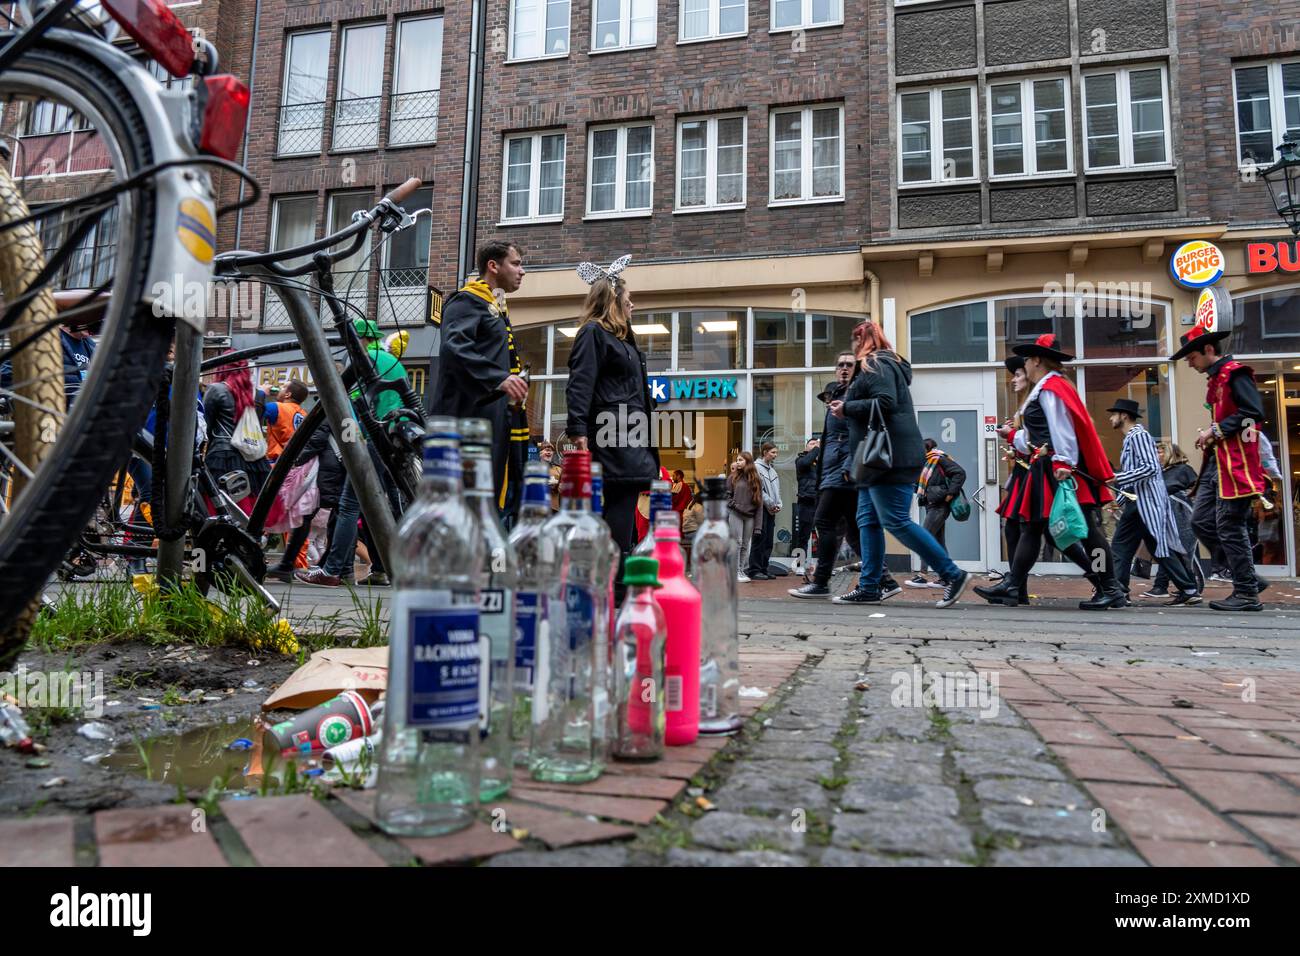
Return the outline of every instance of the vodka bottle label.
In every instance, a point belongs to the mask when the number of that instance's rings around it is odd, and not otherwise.
[[[510,599],[511,593],[508,589],[487,588],[480,591],[480,634],[490,638],[494,660],[503,660],[508,652],[512,623],[510,613],[512,603]]]
[[[585,589],[575,585],[567,585],[565,597],[566,601],[566,618],[568,625],[568,639],[570,651],[577,651],[580,646],[588,645],[593,639],[595,626],[594,597]]]
[[[518,591],[515,595],[515,631],[516,637],[515,664],[516,688],[530,692],[534,685],[534,671],[536,664],[537,642],[537,625],[543,596],[531,591]]]
[[[683,707],[683,678],[681,674],[671,675],[665,675],[665,711],[681,711]]]
[[[392,616],[392,641],[406,647],[409,660],[407,724],[414,727],[447,729],[468,728],[480,723],[486,698],[483,684],[488,675],[487,643],[480,640],[478,611],[471,605],[453,604],[451,592],[444,590],[404,590],[395,594]]]

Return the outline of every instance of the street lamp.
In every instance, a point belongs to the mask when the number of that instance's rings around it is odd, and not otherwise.
[[[1277,211],[1295,235],[1300,236],[1300,146],[1288,134],[1277,148],[1279,155],[1278,161],[1260,173],[1269,187]]]

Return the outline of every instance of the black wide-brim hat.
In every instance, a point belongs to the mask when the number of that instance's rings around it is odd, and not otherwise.
[[[1025,358],[1032,357],[1046,358],[1061,363],[1073,362],[1075,356],[1057,349],[1057,336],[1053,333],[1046,333],[1039,336],[1035,342],[1031,344],[1014,346],[1012,350],[1015,355]]]
[[[1185,357],[1194,351],[1199,351],[1207,345],[1219,343],[1230,336],[1232,332],[1223,330],[1211,332],[1198,325],[1194,327],[1180,337],[1180,348],[1170,357],[1169,361],[1175,362]]]
[[[1024,357],[1017,355],[1008,356],[1003,362],[1007,371],[1012,374],[1016,372],[1024,369],[1025,363]]]
[[[1122,398],[1116,400],[1114,405],[1107,409],[1107,412],[1114,412],[1125,413],[1131,416],[1136,420],[1142,417],[1140,407],[1136,401],[1131,399]]]

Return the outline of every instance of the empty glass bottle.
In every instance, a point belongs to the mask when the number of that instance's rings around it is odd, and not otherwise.
[[[615,626],[616,668],[615,712],[616,726],[612,744],[612,755],[622,759],[653,759],[663,756],[665,716],[663,693],[665,661],[666,623],[663,612],[655,599],[654,592],[660,585],[657,578],[658,562],[653,558],[632,555],[625,563],[623,583],[628,590]]]
[[[479,631],[480,570],[487,549],[462,492],[463,477],[455,419],[434,417],[423,449],[424,475],[418,497],[397,528],[393,560],[394,591],[390,629],[389,675],[375,808],[380,825],[391,834],[429,836],[462,828],[471,824],[480,786],[482,734],[487,704],[482,688],[490,662],[490,647]]]
[[[648,556],[653,553],[655,545],[655,536],[654,531],[657,515],[665,511],[673,511],[672,505],[671,484],[667,481],[657,479],[652,481],[649,496],[648,530],[646,534],[633,550],[633,554]]]
[[[508,791],[511,782],[513,763],[511,728],[514,699],[513,675],[515,650],[514,593],[517,576],[517,563],[501,523],[496,502],[493,464],[491,455],[492,427],[487,419],[473,418],[459,421],[463,457],[466,504],[475,514],[478,531],[485,543],[480,578],[480,634],[490,640],[491,662],[487,691],[487,725],[481,753],[483,764],[480,785],[480,801],[489,801]]]
[[[705,479],[703,496],[705,515],[693,539],[691,559],[691,578],[702,599],[701,625],[700,734],[729,734],[737,732],[743,724],[739,704],[740,681],[737,582],[738,543],[730,533],[726,511],[727,486],[724,475]]]

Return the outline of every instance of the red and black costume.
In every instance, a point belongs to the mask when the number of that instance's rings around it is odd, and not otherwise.
[[[1025,592],[1027,577],[1040,552],[1057,487],[1055,470],[1063,467],[1072,470],[1078,500],[1088,524],[1088,537],[1062,551],[1063,555],[1082,569],[1097,591],[1091,600],[1082,602],[1080,608],[1095,609],[1125,605],[1125,593],[1116,579],[1108,540],[1102,531],[1099,508],[1114,497],[1105,483],[1114,475],[1095,428],[1073,384],[1058,371],[1049,371],[1033,386],[1022,412],[1023,425],[1007,437],[1016,450],[1029,458],[1028,476],[1015,508],[1007,512],[1024,523],[1007,579],[997,588],[976,591],[994,603],[1018,603]],[[1054,333],[1040,336],[1034,344],[1014,347],[1016,355],[1042,357],[1058,363],[1073,361],[1073,356],[1058,350]],[[1099,571],[1093,570],[1096,555],[1103,556]]]

